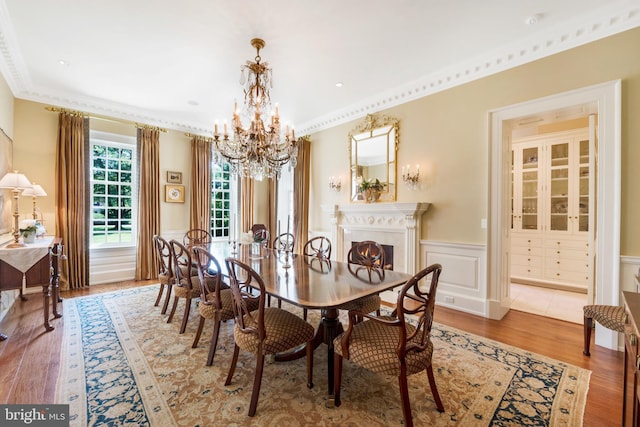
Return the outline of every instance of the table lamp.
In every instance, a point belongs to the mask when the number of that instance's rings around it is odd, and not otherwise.
[[[14,214],[13,215],[14,219],[14,226],[13,230],[14,242],[6,246],[8,248],[21,247],[25,246],[24,244],[19,242],[19,220],[18,197],[22,190],[33,187],[25,175],[18,173],[18,170],[13,172],[10,172],[0,179],[0,188],[12,189]]]
[[[41,186],[33,183],[32,187],[26,189],[22,192],[22,196],[32,196],[33,210],[33,219],[36,220],[38,219],[36,200],[37,197],[43,197],[48,195]]]

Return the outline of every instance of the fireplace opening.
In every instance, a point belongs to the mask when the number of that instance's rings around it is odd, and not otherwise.
[[[383,268],[387,270],[393,270],[394,248],[392,245],[381,244],[384,252],[384,264]],[[357,241],[351,241],[351,247],[353,247],[359,243],[361,243]],[[350,260],[353,262],[355,260]]]

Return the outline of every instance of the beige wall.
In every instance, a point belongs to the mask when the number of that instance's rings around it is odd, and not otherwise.
[[[636,190],[640,178],[640,169],[634,166],[640,158],[640,82],[640,29],[635,29],[546,58],[384,111],[400,120],[399,165],[421,163],[421,191],[412,191],[402,184],[398,186],[398,202],[420,201],[434,203],[423,219],[423,238],[436,241],[486,244],[488,234],[480,226],[481,219],[488,216],[488,114],[490,110],[546,96],[617,79],[622,79],[622,190],[621,255],[640,256],[640,193]],[[349,191],[335,193],[328,188],[328,178],[333,175],[342,175],[348,181],[349,168],[347,134],[359,121],[352,122],[312,134],[312,187],[310,229],[314,231],[328,231],[330,227],[328,215],[318,208],[323,204],[348,203]]]

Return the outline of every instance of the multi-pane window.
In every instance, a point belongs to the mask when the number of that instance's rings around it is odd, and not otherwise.
[[[229,164],[225,162],[220,164],[213,163],[212,166],[211,219],[210,231],[213,238],[226,239],[230,238],[230,227],[233,225],[230,220],[232,211],[235,207],[234,198],[235,187],[230,170]]]
[[[91,148],[92,166],[91,170],[92,208],[91,235],[91,245],[130,245],[136,243],[134,239],[136,211],[135,191],[136,186],[134,169],[136,164],[136,152],[135,145],[91,137]]]

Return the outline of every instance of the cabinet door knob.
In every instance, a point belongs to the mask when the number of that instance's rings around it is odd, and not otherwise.
[[[560,261],[557,261],[558,266],[560,263]]]

